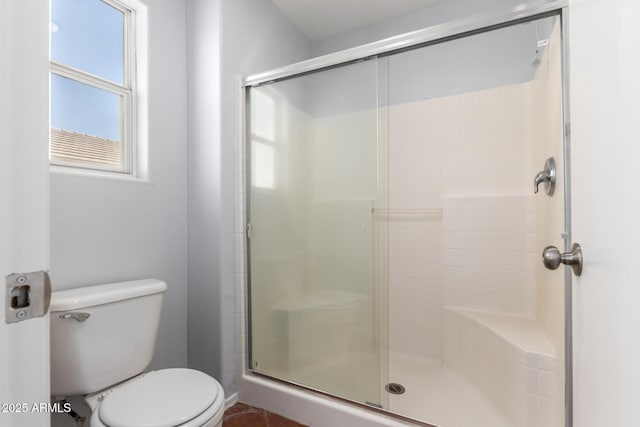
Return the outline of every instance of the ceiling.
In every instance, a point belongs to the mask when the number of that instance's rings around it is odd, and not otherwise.
[[[312,40],[318,40],[367,25],[386,20],[386,19],[424,8],[439,0],[272,0],[275,5],[305,34]]]

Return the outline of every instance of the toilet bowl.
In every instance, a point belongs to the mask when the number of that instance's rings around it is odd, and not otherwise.
[[[92,411],[90,423],[91,427],[136,427],[140,426],[151,427],[221,427],[225,404],[224,393],[219,383],[209,376],[198,371],[187,369],[164,369],[140,375],[108,390],[87,396],[85,400]]]
[[[66,290],[52,293],[51,304],[51,394],[57,398],[82,395],[91,410],[90,427],[221,427],[225,406],[224,390],[215,379],[197,370],[181,368],[162,369],[145,373],[153,355],[163,297],[167,284],[153,278]]]

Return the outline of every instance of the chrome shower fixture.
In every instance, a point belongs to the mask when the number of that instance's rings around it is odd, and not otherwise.
[[[544,187],[545,193],[549,196],[553,196],[555,191],[556,175],[556,167],[554,158],[551,157],[546,160],[544,167],[544,170],[540,172],[535,176],[534,181],[534,193],[538,194],[539,185],[544,182]]]

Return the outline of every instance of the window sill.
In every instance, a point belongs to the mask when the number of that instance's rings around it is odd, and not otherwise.
[[[49,170],[52,175],[71,176],[86,178],[93,178],[136,183],[153,185],[153,182],[147,179],[135,177],[129,174],[105,171],[76,168],[54,165],[50,165]]]

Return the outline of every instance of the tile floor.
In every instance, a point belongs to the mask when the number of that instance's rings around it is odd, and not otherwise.
[[[223,419],[223,427],[305,427],[305,426],[289,419],[283,417],[277,414],[239,402],[226,410]]]

